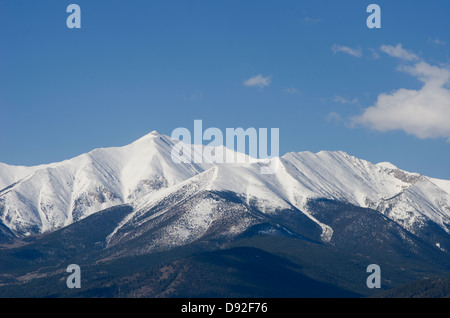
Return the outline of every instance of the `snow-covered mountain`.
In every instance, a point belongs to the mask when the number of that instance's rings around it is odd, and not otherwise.
[[[125,147],[97,149],[69,160],[37,167],[17,167],[5,165],[0,166],[0,178],[3,190],[0,190],[0,221],[18,235],[47,232],[72,223],[100,210],[126,202],[131,202],[144,194],[150,193],[159,189],[169,187],[204,171],[204,166],[193,164],[177,164],[173,163],[170,156],[173,143],[169,138],[153,132]]]
[[[18,167],[0,164],[0,225],[7,228],[18,237],[51,231],[78,221],[101,210],[125,203],[134,208],[107,237],[107,242],[110,246],[146,234],[150,229],[149,245],[174,246],[188,243],[206,235],[236,236],[253,226],[279,216],[283,213],[296,213],[319,229],[322,241],[329,242],[333,236],[333,227],[318,218],[308,203],[318,199],[326,199],[375,210],[396,223],[409,232],[418,235],[431,225],[450,236],[450,181],[435,179],[401,170],[389,163],[373,164],[341,152],[331,152],[323,151],[316,154],[308,152],[290,153],[278,158],[279,168],[274,174],[260,174],[262,163],[253,160],[244,164],[214,164],[174,163],[171,157],[171,151],[176,142],[165,136],[153,132],[125,147],[98,149],[66,161],[34,167]],[[445,243],[432,241],[440,249],[448,249]],[[218,221],[221,225],[221,231],[215,231]],[[239,155],[228,150],[226,155]],[[289,233],[286,228],[277,229]]]
[[[107,243],[111,245],[136,238],[147,233],[153,233],[146,246],[163,247],[167,248],[186,244],[207,236],[211,236],[214,228],[220,227],[219,237],[237,236],[255,225],[267,222],[274,218],[281,219],[290,213],[305,216],[309,223],[303,220],[304,225],[311,228],[315,226],[320,227],[322,241],[330,242],[334,232],[332,227],[315,217],[315,211],[310,209],[310,202],[321,199],[326,199],[356,206],[373,209],[397,223],[407,231],[429,240],[428,224],[437,225],[442,232],[440,238],[434,237],[429,243],[447,251],[450,240],[449,230],[450,220],[450,195],[441,188],[447,182],[439,182],[417,174],[404,172],[391,165],[384,163],[376,165],[353,157],[343,152],[327,152],[323,151],[317,154],[306,152],[288,154],[279,159],[279,168],[276,174],[260,174],[260,164],[256,163],[244,165],[217,165],[201,173],[178,184],[147,195],[134,202],[134,212],[130,213],[107,238]],[[231,193],[239,199],[227,200],[223,193]],[[290,232],[284,228],[278,228],[277,231]]]

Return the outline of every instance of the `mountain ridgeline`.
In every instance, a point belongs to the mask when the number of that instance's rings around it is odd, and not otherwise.
[[[0,163],[0,297],[351,297],[413,295],[414,285],[428,288],[417,295],[448,296],[445,288],[430,292],[430,286],[442,286],[450,274],[450,182],[404,171],[388,163],[373,164],[342,152],[290,153],[276,159],[279,167],[274,174],[260,174],[260,161],[254,160],[240,164],[174,163],[170,153],[177,141],[153,132],[124,147],[98,149],[63,162],[33,167],[17,167]],[[65,285],[66,269],[69,264],[79,264],[83,274],[82,289],[70,289]],[[366,267],[375,263],[381,267],[381,290],[368,288]],[[240,155],[225,149],[228,155]]]

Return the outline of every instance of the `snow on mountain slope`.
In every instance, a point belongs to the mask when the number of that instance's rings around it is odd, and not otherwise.
[[[443,190],[449,194],[450,194],[450,180],[444,180],[433,178],[428,178],[428,179]]]
[[[316,154],[306,153],[288,154],[282,157],[292,164],[297,175],[295,179],[300,181],[312,191],[311,198],[320,197],[347,202],[354,205],[376,209],[395,221],[413,233],[418,228],[423,227],[425,220],[430,220],[443,228],[446,232],[450,233],[450,195],[432,182],[427,178],[416,173],[411,173],[400,170],[393,165],[384,163],[376,165],[364,160],[359,159],[342,152],[320,152]]]
[[[198,195],[205,191],[208,185],[214,177],[218,167],[212,167],[212,168],[185,181],[172,186],[147,195],[135,201],[134,206],[134,211],[127,216],[107,238],[107,242],[109,246],[125,241],[135,239],[135,238],[152,232],[152,239],[149,243],[149,249],[156,248],[163,248],[169,246],[175,246],[188,243],[204,234],[213,220],[219,217],[218,210],[209,198],[203,198],[199,200],[192,200]],[[182,206],[185,202],[188,206]]]
[[[222,173],[215,179],[213,189],[228,190],[243,194],[247,199],[255,201],[263,212],[283,208],[287,205],[292,205],[303,212],[323,228],[323,239],[328,241],[332,233],[332,228],[315,220],[308,212],[308,200],[316,198],[323,198],[345,202],[358,206],[376,209],[401,225],[408,230],[414,233],[428,221],[434,222],[450,234],[450,194],[444,190],[449,183],[445,181],[433,181],[416,173],[411,173],[403,171],[390,164],[376,165],[349,155],[343,152],[331,152],[323,151],[315,154],[309,152],[293,153],[287,154],[280,159],[280,168],[274,175],[262,175],[258,173],[257,164],[238,168],[231,166],[220,168],[231,170],[239,169],[238,173]]]
[[[408,184],[407,188],[401,192],[393,195],[389,198],[384,198],[375,203],[374,201],[367,203],[367,207],[373,208],[383,213],[401,225],[412,233],[417,233],[417,230],[423,227],[429,220],[435,223],[450,234],[450,192],[446,191],[446,186],[448,185],[448,181],[429,178],[416,173],[412,173],[401,170],[395,167],[388,167],[384,169],[387,174]]]
[[[50,231],[77,221],[100,210],[123,203],[134,205],[134,211],[110,235],[111,242],[123,235],[131,225],[161,217],[174,205],[205,192],[231,192],[244,199],[247,207],[253,207],[268,215],[287,209],[297,208],[322,229],[322,240],[329,241],[333,234],[333,228],[318,221],[308,210],[308,202],[312,199],[324,198],[378,210],[413,233],[430,220],[449,233],[450,217],[450,181],[434,179],[401,170],[389,163],[374,164],[339,151],[333,152],[322,151],[316,154],[310,152],[290,153],[278,158],[279,168],[274,174],[261,174],[262,163],[244,156],[248,163],[240,164],[219,164],[175,163],[170,155],[175,144],[169,137],[153,132],[126,146],[97,149],[72,159],[58,163],[36,167],[17,167],[0,165],[1,182],[9,185],[0,192],[0,221],[18,235]],[[183,238],[182,232],[190,230],[198,234],[209,229],[204,224],[212,224],[210,218],[220,217],[219,209],[211,208],[209,201],[192,205],[185,214],[180,214],[173,228],[165,228],[168,232]],[[158,208],[159,213],[148,217],[147,212],[162,204],[167,204],[167,209]],[[214,150],[224,151],[226,156],[237,156],[235,152],[221,147]],[[211,214],[205,213],[208,209],[216,211]],[[193,151],[199,151],[198,147],[192,146]]]
[[[381,162],[377,164],[376,165],[376,166],[387,169],[395,170],[399,168],[397,167],[391,163],[387,162]]]
[[[279,170],[274,174],[260,174],[260,163],[244,164],[228,164],[218,165],[192,178],[154,194],[150,194],[135,202],[135,211],[107,238],[112,241],[117,232],[126,233],[127,228],[161,217],[170,210],[172,204],[165,201],[169,196],[177,197],[177,201],[185,201],[201,192],[232,192],[245,200],[248,207],[253,207],[268,215],[277,213],[286,209],[296,208],[302,212],[322,229],[322,240],[329,242],[333,234],[333,229],[315,218],[308,210],[308,200],[322,198],[340,201],[363,207],[377,209],[412,232],[426,220],[430,220],[447,230],[446,225],[449,218],[449,196],[422,176],[401,171],[391,164],[376,165],[341,152],[329,152],[323,151],[316,154],[305,152],[288,154],[279,159]],[[205,233],[208,227],[196,228],[195,224],[213,224],[207,220],[213,214],[195,213],[200,207],[192,206],[179,216],[180,220],[172,224],[164,225],[164,233],[172,233],[172,237],[185,237],[180,233],[185,233],[189,229],[194,233]],[[142,217],[159,205],[170,207],[148,217]],[[178,223],[182,220],[183,227]],[[166,236],[162,233],[160,239]],[[241,231],[246,229],[242,226]]]
[[[367,161],[359,159],[342,152],[329,152],[323,151],[316,154],[308,152],[287,154],[283,157],[291,166],[290,171],[294,178],[301,181],[304,186],[311,190],[313,197],[323,197],[343,201],[360,206],[366,206],[368,199],[376,200],[389,197],[398,193],[409,186],[409,184],[390,175],[381,168]]]
[[[1,190],[10,185],[29,175],[35,171],[46,166],[47,165],[36,166],[32,167],[20,166],[16,166],[8,165],[0,162],[0,190]]]
[[[177,183],[193,176],[204,170],[201,165],[187,163],[177,164],[172,162],[170,154],[174,143],[171,139],[153,132],[131,144],[123,147],[96,149],[88,153],[63,162],[20,170],[4,178],[4,180],[15,180],[22,177],[19,181],[0,191],[0,221],[16,233],[20,235],[50,231],[83,218],[93,213],[118,204],[132,201],[148,193]],[[31,173],[23,178],[27,172]]]
[[[173,186],[145,196],[134,203],[134,211],[127,216],[107,238],[107,243],[109,247],[139,238],[141,243],[145,239],[147,252],[152,250],[184,245],[208,236],[216,240],[222,238],[231,238],[243,233],[254,225],[270,221],[270,216],[285,213],[286,210],[296,210],[293,206],[283,198],[283,194],[277,190],[281,187],[276,177],[260,174],[260,168],[258,164],[245,165],[235,164],[215,165],[204,172]],[[285,228],[281,227],[276,230],[289,234]]]
[[[284,208],[287,204],[296,207],[322,227],[324,240],[329,240],[332,233],[331,228],[315,219],[308,213],[308,200],[316,198],[324,198],[346,202],[357,206],[375,209],[383,213],[409,230],[414,233],[416,228],[420,228],[426,220],[430,220],[450,233],[450,194],[442,190],[449,184],[443,181],[437,186],[427,178],[418,174],[403,171],[390,164],[375,165],[369,162],[349,155],[342,151],[332,152],[323,151],[315,154],[309,152],[293,153],[287,154],[280,159],[280,169],[273,175],[262,175],[258,173],[258,163],[238,168],[231,166],[220,169],[240,169],[235,173],[221,173],[214,183],[216,189],[229,190],[243,194],[249,200],[253,200],[259,204],[259,208],[264,211]]]

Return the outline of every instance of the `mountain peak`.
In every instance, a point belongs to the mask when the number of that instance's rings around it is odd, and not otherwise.
[[[144,136],[143,137],[143,138],[146,137],[152,138],[157,137],[162,135],[157,132],[159,131],[154,130],[152,131],[146,135]]]
[[[391,163],[389,162],[381,162],[377,164],[376,165],[376,166],[384,168],[393,170],[397,170],[399,168],[397,167]]]
[[[143,136],[135,141],[136,142],[147,140],[154,139],[158,137],[159,137],[163,136],[160,134],[155,130],[154,130],[149,133]]]

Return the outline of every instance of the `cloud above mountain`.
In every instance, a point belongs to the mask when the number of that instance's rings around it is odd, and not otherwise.
[[[417,55],[407,50],[402,47],[402,44],[398,44],[395,47],[390,45],[382,45],[380,49],[380,50],[389,55],[392,57],[396,57],[404,60],[411,61],[416,61],[420,59]]]
[[[244,86],[253,87],[258,87],[262,88],[266,86],[270,85],[271,81],[271,77],[269,76],[264,76],[260,74],[257,75],[252,77],[248,79],[244,82]]]
[[[380,93],[374,105],[365,109],[362,115],[353,118],[354,123],[365,126],[377,131],[384,132],[396,130],[401,130],[420,139],[445,137],[450,143],[450,92],[449,88],[450,80],[450,68],[446,66],[435,66],[421,60],[417,55],[402,48],[401,43],[396,46],[382,46],[381,50],[390,56],[398,58],[405,62],[415,62],[411,65],[405,64],[399,66],[398,70],[414,76],[424,85],[418,90],[401,88],[389,93]]]
[[[360,48],[353,48],[345,46],[342,46],[335,44],[332,46],[332,50],[334,54],[339,53],[343,53],[356,57],[362,57],[362,49]]]

